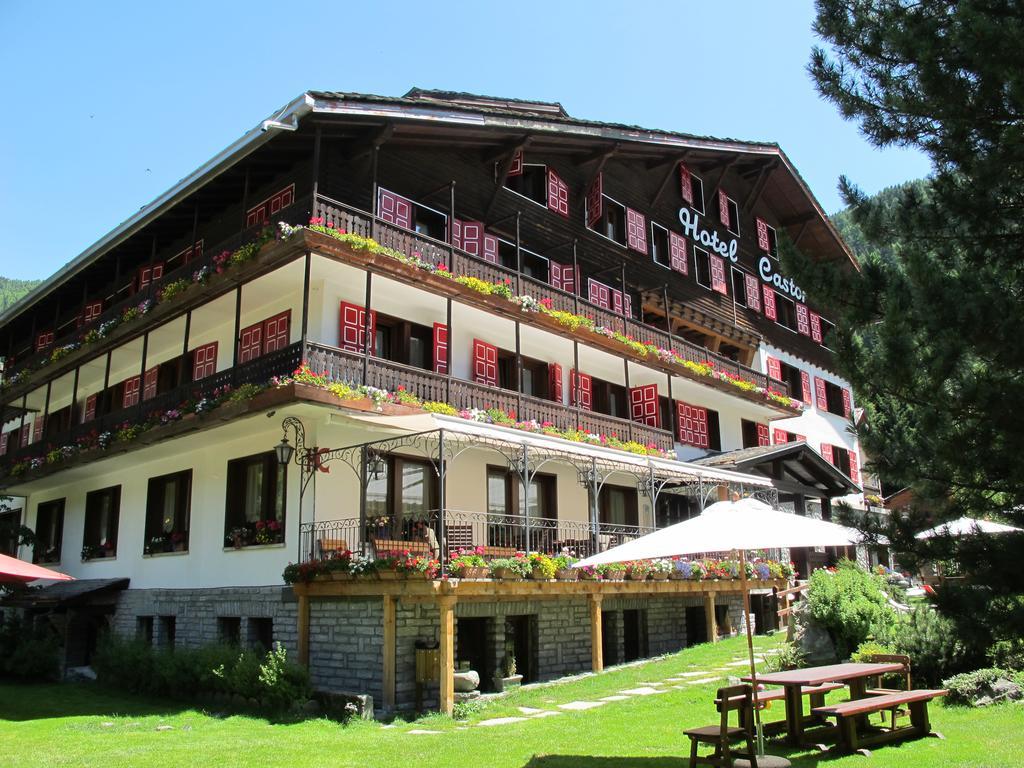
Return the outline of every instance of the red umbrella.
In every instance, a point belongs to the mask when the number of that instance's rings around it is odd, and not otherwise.
[[[49,569],[38,566],[15,558],[0,554],[0,583],[22,583],[39,579],[62,580],[74,580],[71,576]]]

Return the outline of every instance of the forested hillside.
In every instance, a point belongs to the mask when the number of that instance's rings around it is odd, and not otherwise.
[[[37,280],[18,280],[2,277],[0,277],[0,311],[2,311],[14,303],[42,281]]]

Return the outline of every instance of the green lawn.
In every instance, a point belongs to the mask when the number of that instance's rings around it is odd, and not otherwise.
[[[743,641],[733,639],[714,646],[699,646],[644,664],[610,670],[602,674],[528,689],[487,704],[463,722],[435,716],[389,725],[359,722],[346,727],[322,720],[280,726],[247,717],[222,717],[176,705],[123,696],[90,685],[0,686],[0,764],[7,766],[212,766],[360,766],[529,768],[682,768],[688,744],[680,735],[683,728],[715,722],[711,701],[717,682],[685,686],[683,690],[608,703],[596,709],[492,727],[475,726],[481,719],[517,715],[519,705],[547,709],[574,700],[592,700],[680,673],[722,667],[743,655]],[[925,739],[876,749],[871,757],[853,756],[838,759],[810,752],[792,752],[770,742],[768,751],[789,756],[796,766],[874,767],[943,768],[1024,765],[1024,707],[1015,704],[976,710],[933,705],[933,725],[947,740]],[[436,734],[412,735],[411,729],[442,731]],[[768,719],[781,717],[780,705],[774,705]],[[761,648],[772,641],[759,638]]]

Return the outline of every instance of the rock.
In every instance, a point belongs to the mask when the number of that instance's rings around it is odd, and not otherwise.
[[[1000,678],[993,682],[990,687],[993,700],[1017,700],[1024,697],[1024,693],[1018,685],[1011,681],[1004,678]]]
[[[983,707],[991,705],[993,703],[993,699],[988,696],[984,696],[979,698],[974,701],[974,707]]]
[[[457,692],[469,692],[478,689],[480,682],[480,678],[478,672],[471,670],[459,672],[454,673],[454,690]]]
[[[316,716],[320,714],[321,710],[321,706],[319,702],[314,699],[310,699],[301,704],[301,709],[302,713],[308,716]]]
[[[70,667],[65,670],[65,680],[71,682],[94,681],[98,678],[95,672],[90,666],[81,666],[77,667]]]
[[[160,725],[155,728],[156,731],[168,731],[173,730],[173,726],[169,725]]]
[[[797,624],[794,636],[794,642],[801,650],[807,662],[811,666],[835,661],[837,657],[836,648],[827,630],[814,623],[805,612],[801,612]]]

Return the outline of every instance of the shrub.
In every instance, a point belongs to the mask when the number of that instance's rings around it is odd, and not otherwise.
[[[991,686],[996,680],[1003,679],[1012,680],[1013,674],[1000,668],[985,668],[966,673],[958,674],[942,682],[942,687],[950,690],[945,702],[951,705],[971,705],[980,697],[991,695]]]
[[[211,694],[225,694],[242,697],[247,703],[256,702],[259,709],[276,715],[284,712],[295,703],[308,698],[311,692],[308,673],[304,668],[289,662],[284,648],[279,643],[264,656],[253,650],[217,644],[194,649],[157,650],[138,640],[125,640],[113,635],[106,635],[99,644],[92,663],[100,683],[143,695],[188,700]]]
[[[805,665],[805,658],[802,650],[796,643],[785,643],[778,651],[764,655],[763,669],[768,672],[776,672],[800,668]]]
[[[874,640],[869,640],[860,644],[857,648],[855,652],[851,654],[850,661],[857,663],[865,663],[869,661],[872,656],[881,654],[886,655],[896,654],[896,652],[891,646],[880,643]]]
[[[0,624],[0,676],[9,677],[25,681],[43,681],[57,679],[60,673],[59,642],[54,632],[44,627],[33,627],[31,623],[15,616]]]
[[[972,665],[972,655],[960,637],[953,622],[929,606],[920,606],[911,613],[903,616],[897,624],[891,628],[884,639],[899,653],[908,655],[912,662],[914,684],[938,685],[941,680],[959,673],[969,671]]]
[[[896,613],[888,603],[881,578],[868,573],[851,561],[843,561],[835,571],[819,570],[812,573],[808,595],[808,611],[812,619],[828,631],[836,645],[837,653],[843,658],[872,635],[884,634],[896,619]]]

